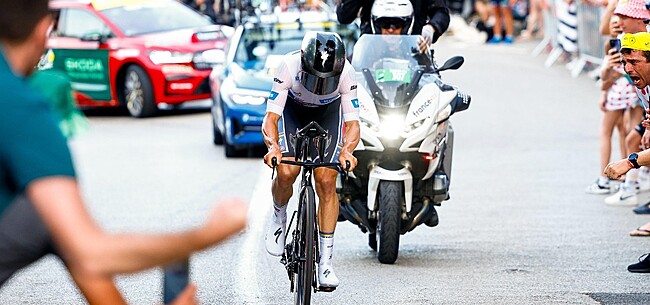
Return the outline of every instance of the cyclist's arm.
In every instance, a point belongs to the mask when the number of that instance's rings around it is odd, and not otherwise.
[[[203,249],[216,243],[239,231],[244,227],[246,218],[246,205],[238,200],[225,201],[217,207],[204,225],[198,228],[177,233],[165,234],[108,234],[102,231],[93,220],[84,206],[77,183],[72,177],[51,176],[35,180],[26,188],[26,193],[46,225],[70,269],[89,276],[111,276],[115,274],[134,272],[177,260],[189,256],[192,252]]]
[[[345,122],[345,132],[343,142],[342,153],[345,152],[352,154],[357,146],[360,140],[360,125],[358,120],[349,121]]]
[[[359,102],[357,96],[357,83],[355,79],[355,70],[347,61],[346,64],[340,86],[340,90],[342,106],[343,118],[345,122],[345,130],[343,142],[342,153],[347,153],[352,154],[354,150],[359,142],[360,138],[359,111]]]
[[[263,120],[262,132],[264,141],[268,149],[270,150],[274,149],[279,151],[280,149],[278,142],[278,122],[281,116],[272,112],[266,112],[265,116]]]

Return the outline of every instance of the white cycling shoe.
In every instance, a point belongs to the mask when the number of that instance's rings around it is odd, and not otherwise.
[[[286,235],[285,230],[285,223],[277,223],[274,221],[272,219],[265,235],[265,243],[266,249],[268,253],[274,256],[280,256],[284,253]]]
[[[333,289],[338,286],[340,282],[333,270],[332,265],[320,264],[318,266],[318,280],[320,288],[326,288]]]

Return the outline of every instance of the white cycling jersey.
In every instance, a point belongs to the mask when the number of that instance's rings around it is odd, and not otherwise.
[[[273,82],[273,87],[267,102],[267,112],[272,112],[282,116],[285,105],[288,96],[300,105],[308,107],[316,107],[328,104],[334,101],[340,97],[344,122],[359,120],[359,103],[357,97],[357,83],[355,79],[355,71],[351,64],[346,60],[339,82],[337,90],[327,95],[318,95],[311,92],[304,88],[300,82],[301,64],[301,56],[299,51],[285,55],[282,61],[279,65]]]

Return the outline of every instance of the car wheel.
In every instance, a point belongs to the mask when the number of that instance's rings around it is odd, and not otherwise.
[[[132,65],[127,68],[124,81],[124,102],[131,116],[140,118],[154,115],[157,111],[157,107],[154,101],[153,87],[147,74],[144,69],[136,65]]]
[[[213,113],[212,117],[213,117],[212,121],[213,129],[213,143],[216,145],[221,145],[224,143],[224,139],[223,135],[221,131],[217,125],[215,121],[216,119]]]

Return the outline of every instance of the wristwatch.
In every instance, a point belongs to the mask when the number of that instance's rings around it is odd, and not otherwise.
[[[638,163],[638,155],[637,153],[633,153],[629,155],[628,160],[633,166],[633,167],[637,169],[641,167],[640,166]]]

